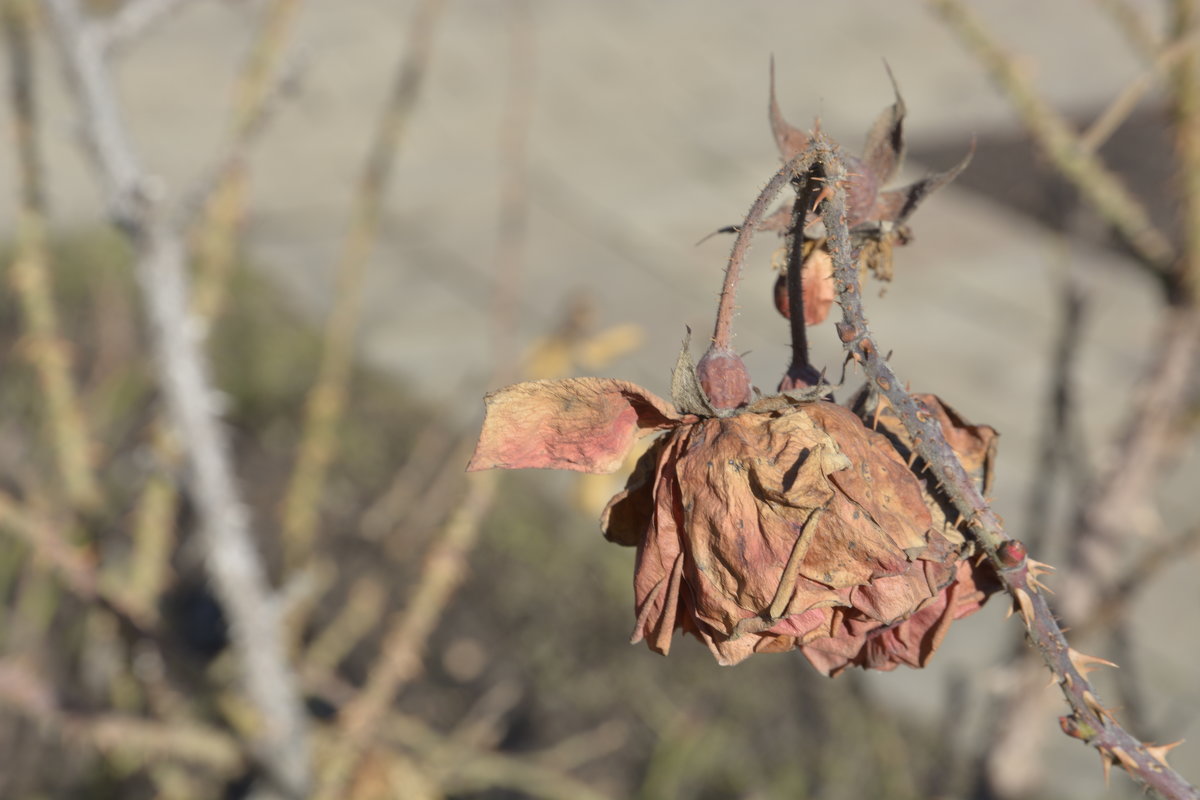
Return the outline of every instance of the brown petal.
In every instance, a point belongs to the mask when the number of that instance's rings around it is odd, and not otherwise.
[[[632,383],[604,378],[575,378],[563,380],[523,382],[485,395],[486,413],[479,442],[467,469],[471,471],[493,468],[552,468],[601,473],[614,472],[620,467],[636,439],[653,431],[673,427],[681,421],[671,404]]]
[[[644,537],[651,524],[654,510],[654,487],[660,460],[664,451],[664,439],[658,439],[638,460],[622,491],[613,497],[602,512],[601,525],[605,538],[617,544],[635,547]]]

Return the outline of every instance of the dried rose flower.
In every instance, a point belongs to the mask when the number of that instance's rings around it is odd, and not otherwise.
[[[639,548],[634,582],[637,616],[634,637],[666,655],[676,627],[701,639],[721,664],[734,664],[754,653],[800,649],[822,672],[833,673],[852,663],[878,669],[925,664],[951,620],[971,612],[983,601],[963,578],[959,547],[934,526],[919,483],[886,437],[868,430],[852,411],[828,402],[799,402],[785,396],[766,398],[739,412],[712,412],[696,407],[697,380],[689,362],[681,361],[673,388],[678,407],[628,382],[596,378],[525,382],[489,394],[483,432],[468,469],[546,467],[592,472],[615,472],[639,437],[666,430],[638,463],[624,490],[609,503],[602,520],[607,539]],[[908,622],[920,641],[908,647],[893,644],[894,632]]]

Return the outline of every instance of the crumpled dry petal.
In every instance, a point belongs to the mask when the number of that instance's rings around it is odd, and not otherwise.
[[[852,609],[836,609],[829,636],[818,638],[801,647],[801,651],[814,667],[826,675],[835,676],[850,666],[889,671],[902,664],[915,668],[925,667],[945,636],[952,622],[979,611],[989,595],[998,590],[999,585],[992,571],[977,569],[972,562],[964,560],[958,563],[953,581],[934,597],[925,601],[916,612],[898,624],[880,625],[877,620]]]
[[[668,434],[643,457],[624,491],[614,498],[604,515],[605,534],[614,541],[639,544],[635,581],[637,624],[634,638],[665,654],[676,626],[704,640],[721,664],[733,664],[754,653],[783,651],[832,634],[836,608],[849,608],[882,626],[900,621],[934,599],[953,578],[957,552],[933,529],[916,480],[885,438],[866,430],[856,416],[839,406],[821,401],[780,411],[702,420]]]
[[[551,468],[600,473],[614,472],[619,469],[637,439],[656,431],[676,426],[688,416],[677,414],[672,404],[632,383],[613,379],[591,378],[520,382],[485,395],[485,417],[480,438],[468,467],[469,471],[493,468]]]

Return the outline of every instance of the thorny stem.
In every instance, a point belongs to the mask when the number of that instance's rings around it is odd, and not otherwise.
[[[732,320],[734,315],[737,285],[740,278],[741,268],[750,245],[751,240],[768,207],[783,188],[792,178],[810,167],[815,157],[813,153],[807,151],[798,155],[783,166],[770,180],[755,200],[738,231],[731,252],[719,300],[717,316],[713,336],[713,348],[730,350]]]
[[[1143,743],[1129,734],[1099,702],[1096,692],[1083,673],[1091,666],[1070,648],[1047,603],[1028,558],[1022,557],[1014,564],[1001,558],[1001,548],[1008,540],[1000,521],[950,448],[935,419],[906,391],[885,360],[868,327],[861,302],[856,254],[852,250],[846,219],[845,194],[841,184],[848,173],[834,146],[819,133],[809,148],[825,169],[832,191],[820,209],[826,228],[843,321],[836,328],[848,355],[860,365],[871,383],[888,398],[921,456],[961,516],[969,533],[990,559],[1023,620],[1029,639],[1055,677],[1073,713],[1060,719],[1064,731],[1099,750],[1106,768],[1115,762],[1133,777],[1166,798],[1200,800],[1200,793]]]

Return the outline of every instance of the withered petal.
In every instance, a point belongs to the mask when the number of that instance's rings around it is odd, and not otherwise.
[[[651,432],[676,426],[682,420],[670,403],[632,383],[605,378],[573,378],[518,383],[485,395],[485,417],[479,441],[467,469],[471,471],[493,468],[550,468],[609,474],[619,469],[637,439]]]

